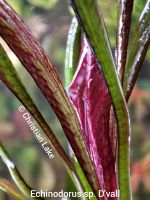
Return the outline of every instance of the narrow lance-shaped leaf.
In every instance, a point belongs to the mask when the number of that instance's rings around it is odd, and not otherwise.
[[[0,156],[7,167],[11,175],[11,176],[16,184],[17,186],[20,190],[28,199],[32,199],[32,198],[31,197],[31,190],[33,190],[29,187],[20,174],[15,165],[11,160],[8,155],[3,145],[0,142]],[[39,199],[43,200],[44,199],[39,197],[37,198],[36,197],[34,198],[33,199],[37,199],[36,200]]]
[[[68,92],[68,90],[69,86],[73,78],[75,71],[75,69],[77,69],[78,62],[79,60],[81,37],[81,31],[78,25],[78,23],[76,17],[73,17],[69,31],[67,43],[66,53],[65,60],[65,86]],[[86,192],[91,192],[92,190],[85,176],[81,167],[77,161],[78,160],[74,159],[74,165],[77,172],[82,181],[82,183],[84,187]],[[71,157],[76,158],[74,152],[69,147],[69,152],[71,156]],[[93,200],[97,199],[94,197],[89,198],[92,200]],[[80,190],[80,186],[78,189]]]
[[[117,57],[117,69],[121,82],[123,81],[123,77],[126,63],[127,53],[128,44],[129,38],[130,27],[131,23],[131,19],[133,7],[133,1],[135,0],[118,0],[118,26],[117,43],[117,51],[116,49]]]
[[[80,56],[79,64],[73,80],[69,89],[70,97],[76,109],[82,128],[82,132],[89,150],[91,158],[92,158],[102,190],[111,191],[116,191],[117,187],[116,183],[115,160],[112,150],[111,143],[111,139],[109,135],[109,120],[111,104],[111,100],[102,72],[101,72],[95,57],[92,52],[87,42],[85,36],[82,42],[82,46]]]
[[[133,33],[131,38],[130,49],[128,55],[125,73],[123,85],[124,94],[126,95],[126,99],[128,100],[138,76],[140,70],[146,55],[150,42],[150,0],[148,0],[142,13],[139,19],[139,20],[138,24]]]
[[[32,100],[32,99],[26,90],[17,74],[17,73],[10,60],[4,50],[2,46],[0,44],[0,78],[16,96],[23,104],[28,110],[35,119],[38,122],[45,134],[49,140],[49,142],[55,150],[55,152],[59,155],[67,169],[72,179],[75,175],[82,187],[82,183],[80,178],[77,174],[73,165],[71,161],[65,152],[63,148],[57,139],[55,135],[51,129],[48,125],[36,106]]]
[[[17,200],[26,200],[25,197],[21,197],[23,196],[19,193],[18,192],[12,183],[5,179],[2,179],[1,177],[0,182],[0,189],[4,191],[5,192],[14,199]]]
[[[117,39],[116,58],[116,65],[120,81],[121,81],[121,84],[123,84],[123,79],[126,63],[128,46],[130,29],[131,23],[132,12],[133,8],[133,4],[134,0],[118,0],[118,26]],[[117,144],[116,135],[117,131],[116,127],[116,123],[115,116],[113,109],[111,109],[111,115],[110,126],[111,126],[110,130],[110,134],[114,139],[113,138],[114,142],[112,144],[113,149],[114,149],[116,149],[116,142]],[[114,154],[115,156],[115,151],[113,150]]]
[[[98,61],[100,65],[106,81],[112,100],[116,116],[118,129],[118,181],[120,192],[120,199],[123,200],[131,199],[130,178],[130,174],[129,151],[129,146],[130,128],[128,111],[123,93],[117,74],[115,64],[112,55],[109,42],[104,23],[102,14],[98,6],[98,2],[95,0],[94,1],[88,0],[87,1],[81,0],[82,1],[74,0],[70,0],[72,6],[78,18],[80,23],[84,30]]]
[[[36,106],[33,102],[31,98],[27,92],[20,79],[18,76],[16,71],[8,57],[2,46],[0,44],[0,80],[2,80],[8,87],[18,98],[24,105],[36,120],[39,124],[48,138],[50,143],[55,149],[58,154],[71,171],[74,169],[72,164],[61,145],[60,144],[52,131],[41,114]]]
[[[47,55],[43,49],[40,45],[35,39],[29,29],[19,17],[13,9],[3,0],[0,3],[0,35],[14,52],[20,60],[24,66],[29,72],[43,93],[55,112],[62,126],[71,145],[71,146],[75,153],[79,162],[82,167],[85,174],[93,190],[97,193],[99,187],[97,178],[84,142],[77,117],[69,100],[61,81],[55,68],[50,61]]]

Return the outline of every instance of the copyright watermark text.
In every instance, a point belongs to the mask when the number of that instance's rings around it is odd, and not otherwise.
[[[23,114],[22,115],[23,118],[26,122],[30,128],[30,129],[34,135],[37,139],[38,141],[41,145],[45,152],[48,156],[50,159],[54,158],[54,156],[52,148],[49,147],[49,146],[42,136],[37,124],[32,118],[32,117],[29,112],[28,113],[24,106],[20,105],[22,106],[19,106],[18,111]]]

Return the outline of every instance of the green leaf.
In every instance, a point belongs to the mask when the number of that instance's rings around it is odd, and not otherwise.
[[[120,200],[124,200],[131,199],[130,184],[130,166],[129,159],[130,127],[128,111],[123,93],[117,74],[115,64],[112,55],[108,37],[106,31],[104,23],[102,14],[98,6],[98,2],[95,0],[86,0],[88,1],[80,0],[82,1],[74,0],[70,1],[79,21],[85,32],[88,40],[89,41],[94,52],[101,67],[108,87],[112,100],[116,116],[118,129],[118,181],[120,192]]]
[[[131,38],[130,49],[128,55],[125,73],[123,87],[124,93],[126,96],[127,101],[129,98],[136,81],[140,70],[142,66],[144,60],[150,43],[150,0],[148,0],[142,13],[139,19],[139,21],[136,28],[135,29]]]
[[[82,181],[83,187],[84,185],[85,191],[83,192],[88,192],[89,195],[92,191],[92,189],[88,182],[88,180],[87,180],[81,167],[78,162],[75,161],[74,164],[77,172],[79,176]],[[91,199],[89,200],[94,200],[98,199],[94,196],[89,198]],[[81,191],[82,193],[82,190]]]

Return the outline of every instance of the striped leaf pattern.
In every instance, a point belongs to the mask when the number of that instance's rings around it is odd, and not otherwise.
[[[64,130],[69,141],[86,176],[89,182],[95,193],[97,193],[99,188],[98,181],[90,158],[83,139],[81,132],[80,126],[73,108],[69,100],[56,70],[54,66],[50,61],[47,55],[43,49],[33,36],[29,29],[19,17],[16,13],[6,2],[7,1],[2,0],[0,3],[0,35],[6,42],[20,60],[25,68],[26,68],[33,78],[54,110]]]

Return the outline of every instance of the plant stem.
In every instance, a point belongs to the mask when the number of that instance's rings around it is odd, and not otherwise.
[[[0,155],[3,161],[7,167],[10,173],[12,178],[16,184],[17,186],[24,195],[29,199],[33,199],[37,200],[39,199],[43,200],[43,198],[35,198],[37,197],[33,198],[31,196],[31,190],[32,190],[27,184],[23,178],[20,174],[15,165],[11,160],[8,155],[8,154],[5,149],[3,145],[0,142]]]

